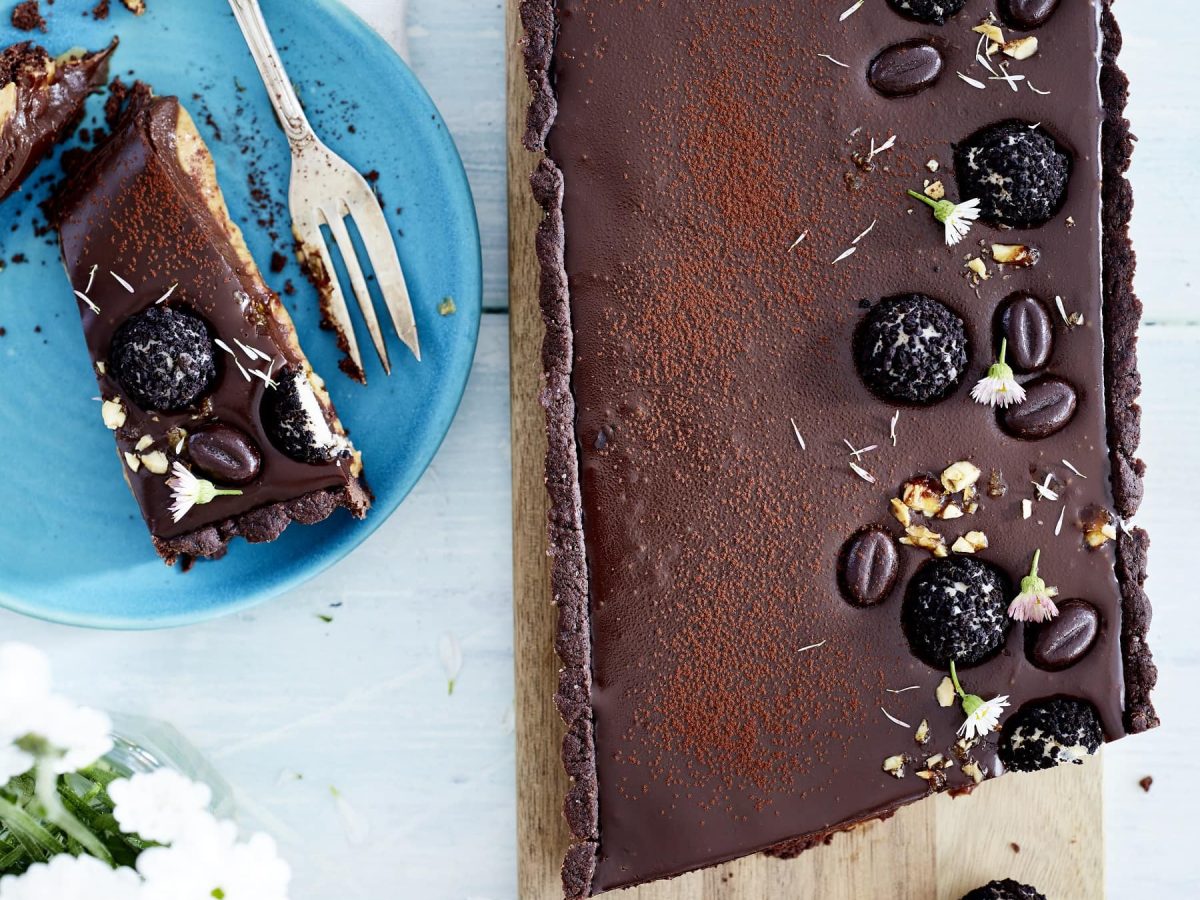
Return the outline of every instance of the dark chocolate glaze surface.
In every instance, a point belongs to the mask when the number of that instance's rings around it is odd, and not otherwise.
[[[566,809],[577,838],[563,870],[568,893],[587,893],[686,871],[880,815],[926,794],[927,782],[881,771],[885,756],[947,752],[963,714],[933,699],[942,674],[912,656],[899,624],[900,590],[875,608],[853,608],[837,594],[837,550],[858,527],[874,524],[899,532],[886,507],[906,479],[964,458],[1002,474],[1010,489],[968,518],[929,524],[951,539],[969,529],[988,533],[987,559],[1018,580],[1040,547],[1043,575],[1066,596],[1085,598],[1100,611],[1099,637],[1084,658],[1060,672],[1040,671],[1025,656],[1024,626],[1014,625],[1001,655],[962,673],[968,690],[1021,703],[1060,694],[1094,703],[1109,741],[1155,723],[1145,694],[1154,677],[1144,646],[1144,534],[1088,550],[1080,530],[1093,508],[1136,510],[1136,416],[1110,415],[1105,400],[1135,411],[1136,387],[1105,355],[1105,334],[1131,349],[1138,307],[1128,288],[1127,190],[1110,189],[1128,162],[1123,79],[1100,70],[1103,36],[1120,39],[1096,1],[1066,5],[1039,31],[1040,54],[1011,68],[1049,95],[990,81],[982,91],[950,76],[916,97],[888,99],[869,87],[866,67],[883,47],[931,33],[879,5],[838,23],[838,11],[719,0],[698,7],[560,0],[550,93],[547,3],[524,4],[535,96],[527,141],[533,146],[555,120],[547,148],[567,184],[564,193],[553,166],[540,166],[533,188],[549,214],[538,240],[548,332],[546,351],[555,590],[563,608],[559,650],[575,684],[591,683],[583,699],[564,680],[557,699],[571,726],[563,757],[577,784]],[[947,249],[927,209],[905,200],[903,191],[940,178],[954,197],[952,143],[1007,117],[1037,122],[1073,153],[1073,170],[1063,211],[1042,228],[1008,232],[979,225],[959,247]],[[912,291],[943,299],[966,320],[973,353],[968,377],[949,399],[928,409],[902,409],[892,447],[891,415],[854,375],[851,339],[865,302]],[[1023,289],[1084,316],[1070,329],[1058,318],[1049,372],[1074,384],[1080,407],[1067,427],[1043,441],[1014,440],[968,392],[991,360],[993,314],[1004,296]],[[579,648],[571,604],[577,578],[570,491],[555,484],[573,444],[556,429],[573,402],[591,646]],[[978,36],[969,31],[992,6],[976,2],[935,34],[948,69],[987,79],[973,62]],[[1041,261],[1029,270],[996,266],[982,245],[993,241],[1036,245]],[[1022,520],[1021,501],[1052,471],[1060,501],[1034,501],[1034,515]],[[852,473],[843,440],[879,447],[858,461],[877,479],[871,484]],[[934,737],[923,749],[882,711],[913,725],[927,718]],[[994,735],[970,754],[990,777],[998,772]],[[559,263],[570,287],[569,330],[556,307]],[[987,261],[990,279],[976,283],[963,267],[971,254]],[[929,555],[905,548],[900,583]],[[948,789],[970,786],[960,763],[946,772]],[[561,396],[564,351],[570,355],[571,398]],[[867,162],[863,157],[893,134],[897,144]],[[1128,707],[1124,674],[1133,657],[1135,678]],[[1117,254],[1102,270],[1101,243]]]
[[[0,115],[0,201],[17,189],[34,167],[47,155],[69,126],[78,120],[88,95],[106,81],[109,60],[117,45],[116,39],[107,49],[69,61],[53,62],[44,50],[31,44],[14,45],[0,54],[0,114],[7,108],[3,92],[9,92],[12,106],[7,115]],[[51,64],[54,70],[47,78],[47,67]]]
[[[351,453],[314,465],[293,460],[272,445],[260,410],[267,383],[242,371],[258,370],[283,379],[285,371],[303,371],[307,365],[286,312],[265,283],[228,218],[213,175],[211,158],[192,127],[176,98],[136,99],[110,138],[62,193],[59,225],[65,264],[72,285],[100,310],[97,314],[82,298],[77,302],[103,399],[120,398],[127,416],[115,436],[126,477],[158,547],[187,546],[187,535],[217,524],[222,534],[241,533],[254,540],[253,529],[229,525],[240,516],[316,492],[353,488],[349,505],[360,516],[370,504],[358,482],[358,463]],[[114,333],[131,317],[165,299],[160,302],[200,315],[213,335],[234,352],[216,348],[216,379],[197,405],[177,412],[155,412],[142,409],[123,389],[107,362]],[[216,423],[248,436],[260,455],[260,466],[251,481],[235,485],[244,493],[194,507],[178,522],[173,521],[168,477],[141,466],[134,472],[124,461],[124,453],[162,451],[170,461],[190,462],[187,443],[181,445],[174,428],[193,434]],[[327,402],[322,411],[335,433],[342,430]],[[241,345],[259,350],[272,362],[250,356]],[[152,442],[138,448],[146,435]]]

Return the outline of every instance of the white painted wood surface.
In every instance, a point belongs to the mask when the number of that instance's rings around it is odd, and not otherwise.
[[[408,55],[458,140],[474,189],[484,238],[486,315],[476,365],[459,417],[431,469],[397,514],[352,556],[308,585],[249,614],[177,631],[145,634],[100,633],[49,625],[0,612],[0,637],[35,642],[53,654],[63,687],[86,702],[170,720],[207,752],[238,791],[242,805],[279,835],[296,871],[295,900],[477,900],[515,897],[512,671],[505,261],[503,10],[499,0],[407,0],[349,0],[378,30]],[[1200,609],[1191,562],[1199,553],[1200,484],[1194,470],[1200,438],[1200,291],[1192,275],[1199,103],[1188,35],[1195,8],[1188,0],[1124,0],[1117,6],[1128,38],[1124,62],[1135,83],[1131,116],[1141,140],[1133,175],[1138,196],[1139,288],[1148,306],[1142,353],[1146,390],[1145,456],[1151,467],[1147,503],[1139,519],[1154,535],[1150,588],[1157,612],[1152,638],[1162,675],[1156,699],[1166,724],[1156,732],[1106,750],[1109,895],[1115,899],[1200,897],[1195,855],[1200,722],[1192,695],[1200,688]],[[450,696],[437,649],[445,634],[460,642],[465,663]],[[1149,795],[1136,785],[1145,774],[1156,779]],[[1054,847],[1026,847],[1024,853],[1054,853]]]

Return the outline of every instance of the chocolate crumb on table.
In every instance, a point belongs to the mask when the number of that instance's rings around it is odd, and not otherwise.
[[[1003,4],[999,21],[963,0],[907,0],[831,6],[736,0],[679,5],[563,0],[520,0],[531,99],[524,142],[539,158],[530,183],[544,214],[535,241],[542,282],[550,553],[562,668],[555,700],[567,727],[562,760],[572,783],[563,808],[573,837],[562,870],[565,895],[576,899],[764,851],[789,856],[938,791],[964,792],[996,775],[1080,763],[1102,744],[1155,727],[1144,531],[1129,524],[1142,498],[1136,335],[1142,307],[1132,290],[1127,83],[1115,61],[1122,42],[1110,3]],[[995,882],[980,897],[1037,897],[1032,887]]]
[[[1148,793],[1152,786],[1154,780],[1153,777],[1148,775],[1139,780],[1138,784],[1144,792]]]
[[[98,21],[102,21],[107,20],[110,14],[111,0],[99,0],[91,10],[91,14],[92,18]]]

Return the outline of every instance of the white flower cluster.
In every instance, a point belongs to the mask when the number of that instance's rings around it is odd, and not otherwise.
[[[104,713],[76,705],[53,691],[49,663],[45,656],[35,648],[19,643],[0,644],[0,785],[29,771],[39,762],[59,774],[76,771],[94,762],[112,748],[110,719]]]
[[[174,771],[163,769],[112,782],[107,789],[120,830],[157,845],[140,852],[134,868],[113,868],[93,856],[63,854],[32,866],[23,874],[0,877],[0,900],[287,900],[291,873],[271,837],[261,833],[239,842],[235,823],[218,819],[210,812],[211,790]],[[51,691],[50,667],[44,655],[32,647],[11,643],[0,645],[0,787],[36,766],[49,766],[57,773],[73,772],[92,763],[112,749],[110,720],[103,713],[75,706]]]
[[[215,818],[207,808],[211,797],[209,789],[172,770],[165,769],[113,782],[108,788],[116,819],[122,830],[161,845],[144,850],[137,859],[136,869],[112,868],[91,857],[63,855],[31,867],[24,875],[0,877],[0,900],[213,900],[287,900],[291,873],[288,864],[279,857],[274,840],[261,832],[240,843],[234,823]]]

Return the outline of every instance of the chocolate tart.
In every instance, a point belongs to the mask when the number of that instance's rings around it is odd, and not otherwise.
[[[93,53],[74,51],[54,59],[42,48],[29,42],[12,45],[0,53],[0,201],[19,189],[24,180],[82,115],[84,103],[90,93],[105,85],[109,61],[118,44],[115,40],[107,49]]]
[[[548,435],[549,537],[562,669],[555,701],[568,727],[562,758],[573,784],[563,806],[574,838],[563,865],[564,894],[573,899],[673,875],[759,851],[790,855],[939,790],[963,793],[998,773],[1079,761],[1102,743],[1154,727],[1144,531],[1128,524],[1142,499],[1136,336],[1142,307],[1133,293],[1126,82],[1115,61],[1122,40],[1107,0],[1064,3],[1036,22],[981,22],[992,4],[861,4],[856,7],[729,0],[687,4],[522,0],[526,68],[533,91],[524,144],[545,154],[531,180],[545,217],[538,230]],[[1026,401],[1000,410],[972,401],[972,387],[994,364],[1004,338]],[[1040,576],[1059,590],[1060,616],[1036,625],[1009,613],[1040,549]],[[962,702],[944,690],[950,662],[968,692],[1010,703],[965,742]],[[969,234],[953,247],[928,205],[947,199]]]
[[[348,439],[322,382],[307,360],[285,307],[267,286],[225,204],[208,149],[178,99],[136,90],[112,134],[63,188],[58,199],[59,229],[65,266],[77,300],[86,341],[98,381],[103,422],[114,431],[120,465],[146,521],[156,550],[166,562],[223,556],[230,540],[239,535],[251,542],[274,541],[291,522],[317,523],[342,507],[360,519],[371,504],[359,454]],[[181,510],[178,497],[193,479],[225,491]]]

